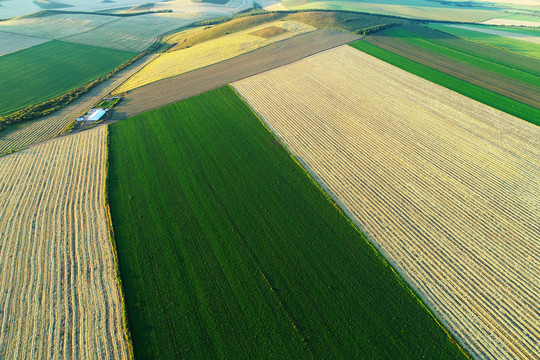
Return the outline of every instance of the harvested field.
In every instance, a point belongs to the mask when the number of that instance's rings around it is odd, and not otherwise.
[[[17,18],[7,21],[0,21],[0,31],[5,32],[9,32],[24,35],[50,39],[58,39],[77,34],[86,32],[110,22],[117,21],[118,17],[96,15],[78,14],[60,14],[40,17],[25,17]]]
[[[142,51],[148,47],[161,35],[167,32],[183,27],[204,17],[197,13],[189,14],[154,14],[120,18],[120,19],[102,26],[91,31],[81,34],[64,38],[64,41],[103,47],[120,50],[138,52]]]
[[[27,36],[10,33],[0,32],[0,56],[15,52],[24,49],[49,41],[48,39],[45,39]]]
[[[519,54],[531,57],[536,59],[540,59],[540,46],[537,44],[525,41],[518,40],[508,37],[490,34],[469,29],[465,29],[447,25],[448,24],[440,24],[430,23],[428,27],[452,34],[456,36],[490,46],[492,46],[510,51]]]
[[[482,24],[491,25],[496,25],[517,26],[536,27],[540,27],[540,17],[536,19],[539,21],[518,20],[503,18],[496,18],[487,20],[483,22],[482,23]]]
[[[258,73],[284,65],[321,51],[355,40],[359,37],[353,34],[329,30],[317,30],[285,40],[271,44],[262,48],[210,66],[173,77],[157,81],[142,87],[130,91],[116,109],[113,115],[112,119],[121,119],[141,113],[148,110],[157,108],[216,88]]]
[[[405,284],[346,217],[298,164],[230,87],[225,87],[110,125],[110,202],[135,352],[138,359],[399,359],[466,359],[465,355]]]
[[[497,30],[489,28],[484,28],[479,26],[475,26],[455,25],[448,24],[447,26],[468,30],[489,34],[513,39],[518,40],[530,42],[536,44],[540,44],[540,36],[534,36],[523,34],[517,32],[513,32],[501,30]]]
[[[232,84],[299,160],[364,230],[371,240],[416,288],[430,307],[474,357],[492,359],[531,359],[540,357],[539,340],[540,274],[540,128],[422,79],[347,46],[343,46]]]
[[[527,121],[540,126],[540,109],[517,101],[484,88],[424,65],[392,52],[374,45],[363,40],[359,40],[350,44],[351,46],[416,75],[464,95],[470,98]]]
[[[316,30],[311,26],[299,23],[287,21],[277,21],[272,23],[266,24],[236,33],[198,44],[192,47],[176,51],[161,54],[158,58],[147,66],[141,71],[128,80],[118,91],[123,92],[163,79],[178,75],[223,61],[265,46],[272,43],[292,37],[297,35]],[[256,36],[253,32],[260,31],[265,29],[269,26],[273,26],[285,32],[280,35],[266,39],[262,37]]]
[[[109,239],[104,204],[104,184],[106,149],[106,127],[67,137],[0,158],[0,298],[0,359],[128,359],[128,346],[123,327],[121,296],[116,277],[113,253]]]
[[[523,72],[516,63],[512,62],[512,56],[508,56],[506,51],[494,48],[490,48],[491,53],[489,57],[477,56],[478,50],[482,51],[483,45],[470,42],[443,33],[422,27],[413,26],[411,27],[400,27],[364,38],[365,41],[424,65],[515,100],[534,107],[540,108],[540,72],[536,70],[537,74],[530,74],[526,68]],[[524,57],[530,65],[535,64],[536,68],[540,70],[540,61]],[[474,46],[468,50],[466,42]],[[513,54],[515,58],[522,56]]]
[[[26,147],[32,144],[53,138],[63,132],[69,124],[117,87],[146,64],[154,59],[158,55],[151,55],[140,60],[136,63],[117,73],[113,77],[94,88],[75,101],[64,108],[48,116],[41,118],[29,123],[22,124],[19,128],[6,130],[0,134],[0,155]]]

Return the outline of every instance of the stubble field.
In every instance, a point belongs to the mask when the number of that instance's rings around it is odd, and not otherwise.
[[[540,317],[537,311],[540,303],[539,269],[540,167],[540,128],[424,80],[347,46],[343,46],[283,67],[232,84],[274,132],[363,229],[370,238],[409,280],[439,317],[475,357],[493,359],[530,359],[540,356],[538,345]]]
[[[104,205],[104,184],[106,152],[106,127],[100,128],[57,140],[0,158],[0,358],[5,359],[128,359],[128,347],[123,327],[121,298],[116,276],[112,249],[110,243]]]

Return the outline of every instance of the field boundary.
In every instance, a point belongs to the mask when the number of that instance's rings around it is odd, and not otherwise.
[[[335,193],[330,190],[305,161],[295,156],[285,144],[282,140],[263,119],[262,115],[252,108],[244,97],[235,89],[234,84],[230,86],[240,98],[278,142],[293,160],[306,174],[312,182],[324,195],[350,224],[361,234],[364,239],[386,266],[388,266],[397,277],[421,306],[426,309],[433,319],[439,325],[449,338],[468,359],[472,360],[472,358],[462,345],[455,338],[433,311],[426,303],[425,297],[421,294],[419,290],[399,269],[394,262],[385,255],[386,253],[382,247],[376,244],[367,233],[361,223],[357,220],[355,220],[353,215],[339,199]]]
[[[116,281],[119,289],[120,295],[123,328],[128,350],[128,355],[131,360],[135,360],[132,336],[129,327],[129,318],[127,312],[125,297],[125,290],[123,286],[115,236],[110,207],[109,198],[109,187],[110,169],[109,162],[110,158],[109,154],[110,142],[110,134],[108,125],[106,125],[105,153],[104,184],[103,192],[104,190],[104,208],[108,231],[108,235],[112,251],[114,264]]]

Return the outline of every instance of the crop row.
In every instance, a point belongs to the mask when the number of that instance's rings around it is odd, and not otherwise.
[[[120,291],[116,280],[113,255],[109,240],[104,205],[104,184],[106,127],[101,128],[66,137],[10,155],[0,158],[0,265],[0,359],[54,359],[67,358],[94,359],[103,358],[128,359],[128,349],[123,327]]]

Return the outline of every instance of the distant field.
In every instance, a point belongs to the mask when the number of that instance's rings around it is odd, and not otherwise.
[[[102,47],[120,50],[136,52],[142,51],[152,44],[159,36],[167,32],[180,28],[201,18],[201,14],[191,14],[156,14],[126,17],[107,24],[88,32],[64,38],[65,41]]]
[[[365,38],[365,41],[432,68],[528,105],[540,108],[540,61],[495,48],[468,41],[457,37],[421,26],[410,25],[392,28]]]
[[[540,109],[517,101],[452,76],[401,56],[363,40],[360,40],[350,44],[351,46],[405,70],[411,73],[421,77],[483,103],[537,125],[540,125]]]
[[[496,35],[483,33],[481,32],[440,24],[431,23],[429,27],[445,32],[473,41],[483,44],[500,48],[519,54],[531,57],[536,59],[540,59],[540,45],[538,44]]]
[[[55,40],[0,57],[0,98],[0,115],[4,115],[26,106],[44,101],[64,93],[73,88],[91,81],[99,76],[112,70],[117,66],[136,55],[133,53],[64,42]]]
[[[501,16],[501,12],[485,8],[468,8],[445,5],[435,1],[409,0],[405,2],[402,0],[374,0],[366,2],[355,1],[323,0],[286,0],[282,2],[288,9],[317,9],[340,10],[348,10],[390,15],[426,19],[446,21],[462,21],[473,22],[482,21],[499,16]]]
[[[220,62],[254,50],[277,41],[283,40],[297,35],[315,30],[314,27],[300,23],[288,21],[277,21],[264,24],[238,32],[200,43],[188,48],[161,54],[158,58],[148,65],[119,88],[117,92],[124,92],[150,83],[155,81],[177,75]],[[267,37],[257,36],[254,32],[263,31],[274,26],[283,31],[279,34]]]
[[[32,121],[19,124],[11,127],[0,133],[0,155],[24,148],[35,143],[44,141],[52,138],[63,132],[76,118],[85,112],[134,73],[139,70],[143,65],[157,55],[152,56],[139,61],[132,65],[120,71],[104,82],[96,86],[79,98],[65,107],[50,115]]]
[[[123,327],[121,295],[116,276],[115,261],[109,237],[104,206],[104,190],[106,158],[106,127],[100,128],[52,141],[42,145],[0,158],[0,265],[0,306],[1,310],[0,359],[129,359],[128,345]]]
[[[45,39],[21,35],[10,33],[0,32],[0,56],[15,52],[24,49],[50,41],[47,39]]]
[[[540,358],[540,350],[538,346],[540,314],[537,310],[540,303],[540,223],[540,128],[432,83],[347,46],[342,46],[232,84],[296,157],[363,228],[370,238],[416,288],[433,310],[477,359],[510,360]]]
[[[226,87],[111,125],[110,170],[110,196],[112,213],[136,357],[140,359],[247,359],[256,358],[297,359],[312,358],[465,359],[464,355],[381,257],[293,159],[231,88]]]
[[[41,16],[38,17],[32,16],[17,18],[7,21],[0,21],[0,31],[9,32],[30,36],[51,39],[58,39],[77,34],[89,31],[104,24],[118,20],[118,17],[96,15],[68,14],[57,14],[59,15]]]

